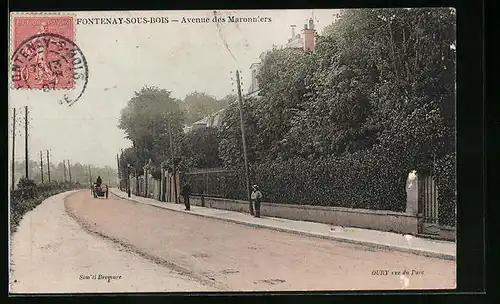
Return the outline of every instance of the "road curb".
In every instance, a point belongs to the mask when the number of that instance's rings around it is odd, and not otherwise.
[[[286,228],[271,226],[264,224],[253,223],[211,215],[188,212],[181,210],[173,209],[153,203],[144,202],[125,196],[123,196],[112,190],[111,192],[120,198],[136,202],[136,203],[145,204],[159,208],[182,213],[194,215],[202,217],[215,219],[253,227],[267,229],[299,235],[320,238],[358,245],[366,246],[378,249],[396,251],[413,254],[417,255],[448,260],[456,260],[455,255],[413,248],[408,248],[396,246],[377,243],[364,240],[360,240],[345,238],[337,236],[331,236],[296,230]]]

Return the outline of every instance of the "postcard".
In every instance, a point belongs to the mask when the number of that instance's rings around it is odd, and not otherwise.
[[[259,10],[14,12],[10,14],[8,75],[9,79],[9,285],[11,294],[161,292],[382,291],[452,289],[456,288],[456,159],[455,124],[456,18],[454,8],[428,8]]]

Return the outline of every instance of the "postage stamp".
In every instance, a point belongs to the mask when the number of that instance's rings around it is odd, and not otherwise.
[[[45,92],[58,91],[58,103],[70,106],[80,99],[86,89],[88,81],[88,68],[87,61],[81,50],[75,43],[75,16],[67,15],[15,14],[11,16],[11,34],[10,83],[12,89],[21,89],[36,90]]]
[[[13,16],[12,29],[13,33],[12,42],[13,51],[12,69],[13,73],[12,77],[12,81],[14,88],[21,88],[25,87],[33,89],[43,89],[47,88],[58,89],[70,89],[74,88],[74,76],[73,78],[74,64],[73,59],[71,55],[74,51],[73,44],[75,38],[74,19],[72,16],[45,16]]]

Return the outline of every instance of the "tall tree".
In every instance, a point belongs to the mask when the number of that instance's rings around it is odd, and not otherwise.
[[[195,91],[187,95],[184,100],[182,105],[184,110],[186,113],[186,123],[189,124],[193,123],[201,119],[222,109],[227,105],[224,99],[220,101],[214,97],[206,93],[200,92]]]
[[[126,137],[134,143],[135,147],[134,153],[136,153],[139,166],[137,170],[141,171],[143,166],[151,159],[154,166],[158,169],[162,162],[167,162],[171,159],[170,146],[170,138],[174,139],[172,144],[179,150],[180,137],[183,137],[184,114],[180,107],[180,102],[172,97],[170,91],[153,87],[146,86],[134,95],[125,108],[122,110],[119,124],[119,128],[125,131]]]
[[[218,137],[218,130],[215,128],[201,128],[203,129],[194,130],[187,134],[184,139],[183,146],[183,155],[186,160],[189,160],[189,167],[198,168],[214,168],[222,166],[222,162],[219,156],[219,145],[220,141]]]
[[[262,66],[257,76],[261,90],[259,94],[263,97],[259,101],[255,114],[258,118],[258,152],[260,159],[272,159],[282,156],[288,149],[284,144],[285,134],[289,131],[292,126],[292,122],[297,115],[307,107],[307,100],[304,96],[308,89],[306,85],[311,75],[313,55],[298,49],[288,48],[290,49],[279,49],[268,52],[264,59]]]

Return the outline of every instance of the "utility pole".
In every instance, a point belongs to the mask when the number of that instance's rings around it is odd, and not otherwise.
[[[119,184],[119,188],[122,192],[123,191],[121,175],[120,170],[120,165],[119,156],[118,154],[116,155],[117,159],[117,169],[118,169],[117,171]]]
[[[46,150],[47,162],[48,177],[48,181],[49,183],[51,182],[50,171],[50,165],[49,152],[50,151]]]
[[[42,184],[44,183],[43,172],[43,151],[40,151],[40,163],[41,169],[40,167],[41,171],[41,180]]]
[[[122,170],[121,170],[120,163],[118,164],[119,168],[119,173],[120,186],[122,184],[122,180],[124,177],[124,173],[126,172],[120,172],[121,171],[124,171]],[[119,158],[120,160],[120,156],[122,160],[124,159],[123,150],[122,148],[120,151],[121,153]],[[123,188],[122,185],[121,188]]]
[[[138,196],[140,195],[139,192],[139,183],[138,174],[137,170],[139,170],[139,164],[138,151],[137,146],[135,141],[133,141],[133,145],[135,153],[136,159],[135,170],[134,172],[136,180],[136,194],[134,195]]]
[[[243,106],[241,90],[240,77],[238,69],[236,72],[236,78],[238,94],[238,98],[240,115],[240,122],[242,137],[243,148],[244,156],[245,170],[247,194],[249,203],[249,210],[251,215],[254,215],[253,205],[252,204],[250,192],[249,169],[248,165],[247,150],[245,132],[244,128],[243,111]]]
[[[15,188],[15,137],[16,117],[16,110],[17,109],[13,108],[13,119],[12,138],[12,159],[11,176],[12,180],[11,185],[12,190],[16,189]]]
[[[25,175],[26,179],[29,179],[28,158],[28,108],[29,107],[25,106]]]
[[[63,164],[64,176],[64,182],[68,181],[67,180],[66,175],[66,164],[65,160],[63,160]]]
[[[128,197],[131,197],[130,180],[130,164],[127,164],[126,175],[127,173],[126,182],[126,189]]]
[[[147,163],[146,162],[146,139],[144,139],[143,142],[143,150],[142,148],[143,154],[143,175],[144,180],[143,187],[143,197],[147,197],[147,172],[146,167],[145,167]]]
[[[88,165],[89,179],[90,185],[92,185],[92,174],[90,165]]]
[[[71,167],[70,162],[71,161],[67,160],[68,164],[68,168],[69,178],[70,183],[72,182]]]
[[[85,173],[85,179],[86,181],[90,181],[89,173],[87,169],[86,171],[86,168],[84,169]]]
[[[174,188],[174,202],[178,204],[177,189],[176,173],[175,166],[174,149],[172,137],[171,121],[169,121],[169,137],[171,153],[172,167],[173,174]]]

